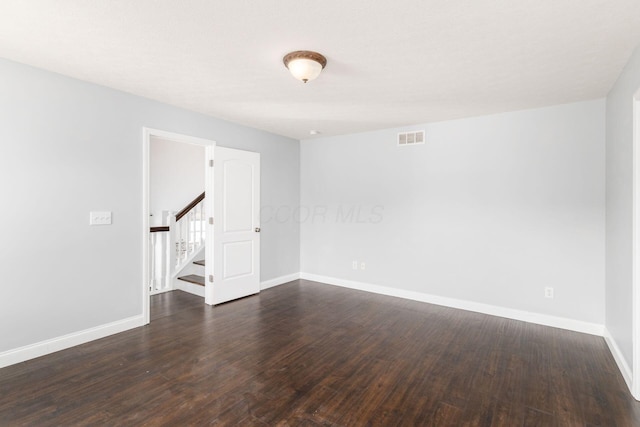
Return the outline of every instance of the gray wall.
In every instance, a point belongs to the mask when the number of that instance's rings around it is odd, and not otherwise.
[[[142,126],[216,140],[219,145],[261,152],[262,204],[298,206],[299,202],[299,142],[294,140],[218,120],[120,92],[0,59],[0,178],[2,241],[0,248],[0,275],[2,279],[0,303],[0,352],[141,314],[142,248]],[[262,281],[299,271],[299,226],[294,220],[262,224]],[[90,210],[112,210],[113,226],[89,227],[88,222]]]
[[[604,324],[605,103],[604,99],[567,105],[337,137],[308,140],[301,142],[301,267],[303,272],[596,323]],[[413,129],[427,129],[425,146],[396,147],[396,132]],[[555,288],[555,300],[543,298],[544,286]],[[352,260],[365,261],[366,270],[352,270]]]
[[[640,48],[637,48],[607,97],[606,128],[606,241],[606,327],[618,346],[629,367],[632,367],[632,219],[633,210],[632,201],[633,179],[633,96],[640,88]]]

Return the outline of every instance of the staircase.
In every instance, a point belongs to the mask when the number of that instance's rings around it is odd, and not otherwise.
[[[204,288],[205,284],[204,269],[205,261],[200,259],[204,254],[206,232],[204,202],[205,193],[202,193],[178,213],[163,212],[162,225],[150,227],[149,244],[150,266],[150,295],[178,289],[204,297]]]
[[[202,275],[196,274],[190,274],[183,276],[177,278],[177,279],[200,286],[205,287],[205,282],[204,271],[202,268]],[[194,263],[192,264],[203,267],[205,266],[205,260],[200,260],[192,262]]]
[[[174,284],[174,289],[180,290],[204,297],[205,293],[205,282],[206,282],[204,266],[205,266],[205,259],[199,259],[194,261],[193,261],[187,266],[181,270],[179,274],[175,277]]]

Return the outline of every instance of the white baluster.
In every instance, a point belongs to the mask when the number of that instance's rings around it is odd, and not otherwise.
[[[198,218],[199,214],[198,209],[198,205],[194,208],[193,217],[193,222],[192,224],[193,230],[194,252],[199,248],[200,244],[198,229]]]
[[[167,241],[167,235],[170,233],[164,232],[156,234],[160,234],[157,239],[158,245],[157,253],[158,259],[158,267],[157,269],[159,278],[158,282],[159,284],[159,288],[163,291],[167,290],[167,278],[165,275],[167,258],[166,260],[166,251],[165,249]]]
[[[179,264],[181,264],[183,260],[186,256],[186,247],[185,247],[187,235],[186,230],[186,222],[183,217],[178,223],[179,223],[180,234],[180,238],[178,243],[179,249]]]
[[[186,243],[186,247],[185,258],[189,257],[191,253],[191,248],[193,244],[191,236],[191,225],[192,211],[190,211],[185,217],[185,223],[187,236]]]
[[[196,212],[194,208],[190,214],[190,223],[191,245],[191,253],[193,254],[195,251],[197,246],[196,233],[195,227],[196,221]]]
[[[206,216],[207,216],[205,201],[203,200],[201,209],[203,213],[201,217],[201,223],[200,225],[201,237],[204,245],[206,238],[206,226],[207,220]]]
[[[172,249],[171,245],[173,240],[172,237],[173,230],[171,228],[170,214],[167,212],[163,212],[163,218],[166,218],[166,222],[162,222],[165,224],[169,224],[170,228],[169,232],[163,233],[163,253],[164,261],[162,273],[164,280],[165,287],[168,289],[172,288],[171,274],[172,260]]]
[[[179,230],[175,220],[175,215],[171,212],[167,212],[166,223],[170,228],[168,245],[167,249],[168,257],[167,281],[171,277],[177,267],[178,261],[176,245],[179,240]]]
[[[200,203],[195,207],[194,212],[194,240],[196,243],[196,248],[199,248],[201,245],[201,238],[199,230],[199,226],[201,214],[201,208]]]
[[[201,245],[204,245],[205,239],[205,233],[206,215],[204,199],[200,204],[200,218],[199,225],[200,237]]]
[[[185,217],[184,222],[185,220],[186,241],[185,260],[190,256],[191,252],[191,248],[193,244],[191,237],[191,220],[192,212],[189,212]]]
[[[195,252],[198,248],[200,244],[199,239],[197,227],[198,219],[198,207],[196,206],[193,211],[192,226],[193,238],[194,246],[193,251]]]

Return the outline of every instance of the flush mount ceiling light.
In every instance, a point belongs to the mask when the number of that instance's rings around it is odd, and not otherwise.
[[[319,75],[322,70],[326,65],[326,58],[322,55],[316,52],[310,51],[295,51],[284,56],[283,60],[284,64],[295,78],[305,83],[314,79]]]

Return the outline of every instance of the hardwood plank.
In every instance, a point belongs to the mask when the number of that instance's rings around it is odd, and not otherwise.
[[[551,414],[536,410],[532,408],[527,408],[525,411],[524,427],[552,427],[556,426],[560,427],[561,425],[557,424],[554,418]]]
[[[176,292],[166,292],[153,296],[153,308],[151,311],[151,321],[177,313],[186,310],[199,309],[202,305],[202,298],[198,297],[194,298],[194,295],[178,291]]]
[[[462,415],[462,411],[461,409],[443,402],[438,405],[438,406],[434,414],[432,422],[432,426],[444,427],[446,426],[455,427],[463,425]]]
[[[0,370],[0,425],[223,425],[414,426],[418,425],[493,426],[640,426],[640,405],[630,395],[603,338],[300,280],[270,289],[261,294],[216,307],[205,306],[200,297],[177,291],[156,295],[152,298],[152,324]]]

